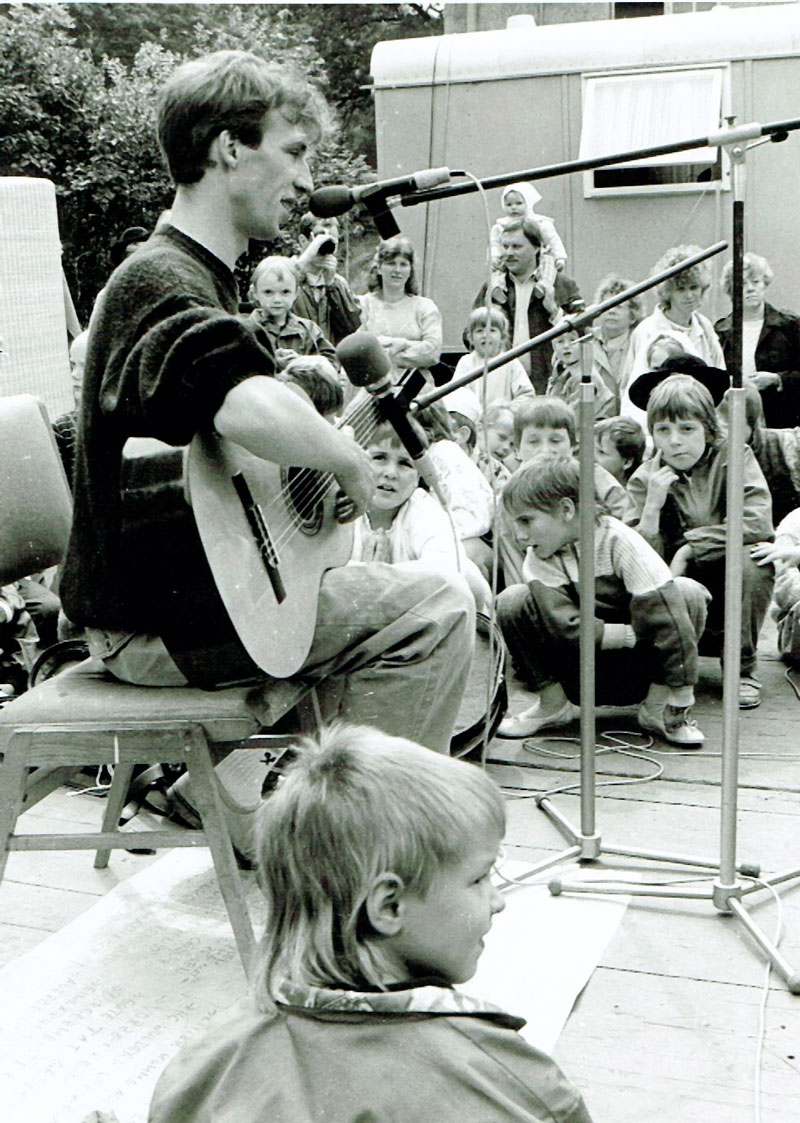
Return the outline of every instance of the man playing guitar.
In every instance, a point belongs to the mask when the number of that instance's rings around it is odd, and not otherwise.
[[[144,685],[220,685],[258,680],[253,709],[267,722],[271,691],[280,691],[280,678],[266,676],[242,647],[217,591],[181,484],[165,488],[160,521],[144,517],[125,484],[123,450],[128,437],[155,438],[178,451],[204,430],[272,464],[316,469],[333,474],[340,490],[335,512],[341,523],[363,512],[373,488],[368,458],[354,438],[329,424],[292,388],[274,379],[275,363],[268,342],[239,318],[234,264],[252,238],[274,238],[295,199],[313,188],[306,157],[324,130],[326,107],[319,93],[245,51],[221,51],[182,65],[164,87],[158,111],[158,138],[177,189],[170,220],[115,271],[94,314],[88,348],[76,465],[74,523],[60,591],[69,619],[86,628],[90,649],[118,679]],[[409,565],[374,564],[335,567],[321,574],[311,646],[299,672],[319,684],[323,715],[376,726],[446,753],[471,661],[475,630],[473,603],[463,580]]]

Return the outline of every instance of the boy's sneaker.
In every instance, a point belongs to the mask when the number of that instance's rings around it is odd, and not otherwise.
[[[515,716],[506,716],[501,722],[497,731],[497,736],[508,739],[522,739],[534,736],[543,729],[569,724],[580,717],[580,708],[569,701],[565,702],[556,712],[543,712],[539,706],[535,705]]]
[[[740,680],[739,691],[739,709],[750,709],[758,707],[761,701],[761,682],[753,676],[742,676]]]
[[[699,749],[704,742],[704,735],[695,721],[689,718],[691,707],[678,707],[668,704],[664,706],[660,713],[651,711],[644,703],[639,708],[637,718],[639,726],[645,730],[656,733],[665,740],[688,749]]]

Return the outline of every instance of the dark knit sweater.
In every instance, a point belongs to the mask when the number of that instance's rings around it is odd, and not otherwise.
[[[165,489],[158,501],[164,518],[161,526],[139,518],[132,530],[124,530],[121,484],[123,446],[129,436],[150,436],[177,447],[186,445],[199,429],[210,426],[228,391],[247,377],[274,373],[274,360],[267,341],[237,316],[238,300],[233,273],[209,251],[172,227],[165,227],[114,272],[94,316],[89,339],[74,480],[74,521],[60,589],[66,612],[75,624],[116,630],[168,634],[184,621],[193,595],[205,602],[204,586],[209,576],[192,517],[178,481]],[[180,466],[179,453],[170,458]]]

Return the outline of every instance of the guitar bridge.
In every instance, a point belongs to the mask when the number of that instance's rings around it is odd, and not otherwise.
[[[231,481],[241,504],[258,550],[261,561],[269,580],[277,602],[281,604],[286,598],[286,590],[280,574],[278,555],[261,508],[254,498],[243,473],[240,471],[232,474]]]

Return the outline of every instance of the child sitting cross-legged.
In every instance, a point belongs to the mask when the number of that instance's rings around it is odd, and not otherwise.
[[[703,586],[687,578],[674,578],[665,562],[637,532],[611,516],[599,512],[596,517],[594,549],[594,608],[596,704],[603,705],[639,704],[639,726],[685,748],[698,748],[705,738],[690,717],[698,671],[698,639],[704,628],[708,595]],[[497,599],[498,620],[516,671],[537,698],[517,715],[506,717],[497,731],[502,737],[530,737],[547,728],[568,723],[579,717],[580,686],[579,505],[580,469],[574,457],[539,457],[522,465],[507,484],[501,500],[518,541],[526,552],[522,575],[527,584],[508,586]]]
[[[489,606],[491,594],[488,584],[474,563],[466,555],[453,522],[441,501],[422,486],[417,466],[389,423],[378,424],[366,447],[374,471],[375,491],[366,511],[354,522],[354,543],[351,561],[416,562],[449,574],[461,573],[470,589],[478,609],[485,611]],[[425,434],[414,420],[409,423],[417,429],[422,443],[426,443]]]
[[[473,976],[493,919],[505,903],[490,879],[505,829],[505,809],[500,791],[480,768],[367,727],[338,725],[298,744],[298,753],[275,792],[258,808],[257,845],[260,884],[267,900],[268,921],[253,975],[253,995],[216,1018],[198,1038],[187,1043],[159,1079],[150,1108],[149,1123],[226,1120],[236,1123],[358,1123],[480,1120],[487,1123],[592,1123],[582,1098],[550,1057],[527,1044],[517,1033],[525,1021],[453,988]]]

